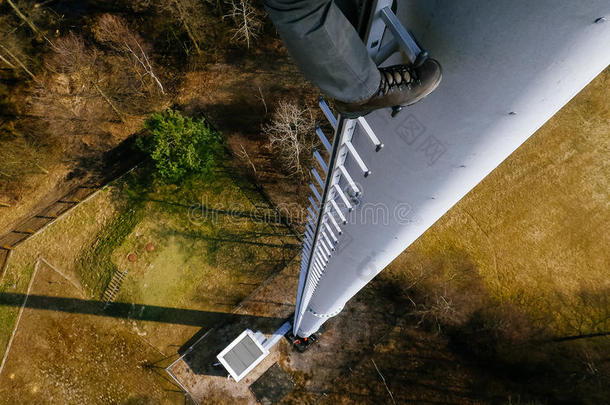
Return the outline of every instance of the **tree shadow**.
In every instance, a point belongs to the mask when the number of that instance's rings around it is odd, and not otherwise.
[[[219,215],[252,220],[250,221],[278,225],[283,225],[288,218],[283,217],[280,213],[270,208],[266,209],[258,209],[254,211],[247,211],[235,209],[223,209],[213,208],[201,203],[186,204],[173,201],[163,200],[150,197],[145,200],[152,202],[168,206],[186,209],[191,211],[194,216],[194,220],[216,219]]]
[[[278,243],[256,242],[256,238],[253,238],[250,233],[238,234],[234,233],[221,236],[211,236],[203,235],[197,232],[182,231],[173,229],[175,230],[169,230],[166,234],[175,235],[191,239],[197,239],[215,242],[232,243],[257,246],[262,247],[296,249],[300,246],[298,244],[284,243]]]
[[[80,158],[77,162],[75,168],[67,175],[67,180],[89,178],[89,183],[99,184],[103,184],[115,179],[146,159],[146,154],[139,149],[135,143],[139,133],[135,133],[123,140],[113,148],[103,152],[95,151],[91,151]]]

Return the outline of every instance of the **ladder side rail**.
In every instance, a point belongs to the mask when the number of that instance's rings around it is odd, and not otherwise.
[[[321,208],[318,212],[315,220],[316,224],[314,237],[312,245],[315,251],[318,246],[321,230],[321,224],[326,205],[335,171],[338,155],[342,141],[344,130],[347,119],[339,116],[336,122],[335,133],[332,151],[328,165],[329,169],[326,174],[322,196]],[[312,263],[312,251],[308,256],[304,281],[300,276],[299,284],[298,301],[295,310],[295,321],[293,327],[293,334],[297,332],[302,316],[311,296],[310,292],[312,289],[310,288],[311,280],[310,275]],[[305,294],[300,293],[301,290],[305,291]],[[328,117],[327,111],[323,109],[323,110]],[[326,106],[325,102],[321,105]]]

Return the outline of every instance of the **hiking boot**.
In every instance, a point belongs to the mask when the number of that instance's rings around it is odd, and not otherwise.
[[[417,69],[409,65],[396,65],[379,69],[381,76],[381,81],[378,91],[368,99],[359,102],[347,103],[335,100],[336,109],[346,118],[355,118],[365,115],[376,109],[393,107],[395,111],[399,111],[401,107],[411,105],[419,101],[436,89],[440,82],[442,77],[440,64],[436,60],[428,58]]]

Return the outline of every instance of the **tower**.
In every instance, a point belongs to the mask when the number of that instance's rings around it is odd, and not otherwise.
[[[391,16],[382,13],[388,2],[374,1],[364,40],[377,61],[390,64],[402,56],[392,54],[391,36],[413,62],[418,55],[412,52],[420,44],[442,63],[444,79],[439,88],[426,99],[392,117],[390,110],[379,110],[356,120],[335,117],[323,101],[321,106],[334,130],[334,143],[318,129],[318,134],[329,153],[329,160],[316,151],[317,166],[314,170],[308,222],[303,249],[293,333],[305,338],[317,331],[324,322],[341,311],[345,303],[517,148],[610,63],[610,24],[603,17],[610,14],[610,4],[602,0],[568,1],[539,0],[535,2],[520,0],[492,2],[485,1],[415,0],[399,2],[398,20],[413,33],[418,43],[410,43],[395,26],[382,40],[377,37],[379,24],[392,26]]]

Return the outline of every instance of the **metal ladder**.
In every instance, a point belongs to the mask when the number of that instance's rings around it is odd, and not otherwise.
[[[125,277],[128,273],[128,270],[121,271],[117,269],[117,270],[113,275],[106,289],[103,294],[103,299],[105,300],[104,309],[105,309],[113,303],[116,298],[116,296],[119,291],[121,287]]]
[[[316,127],[315,131],[321,143],[329,154],[329,161],[325,160],[317,149],[312,153],[320,171],[313,166],[311,172],[315,181],[309,184],[312,194],[308,197],[310,204],[307,208],[308,213],[301,258],[300,273],[294,324],[293,329],[295,336],[302,316],[305,311],[313,312],[308,306],[310,301],[331,257],[342,240],[342,227],[348,225],[348,215],[358,204],[362,191],[356,180],[361,176],[366,177],[373,174],[352,143],[356,127],[362,128],[357,134],[364,134],[370,142],[370,147],[379,153],[384,145],[378,138],[365,118],[350,119],[340,116],[336,117],[321,97],[318,104],[334,131],[334,141],[332,146],[320,127]],[[372,0],[364,5],[363,14],[369,18],[361,18],[359,30],[370,55],[378,65],[382,63],[396,51],[402,51],[411,63],[417,65],[423,62],[427,57],[427,53],[420,48],[415,40],[399,21],[391,8],[393,0]],[[357,173],[350,173],[346,167],[347,158],[352,159],[358,169]],[[392,36],[391,40],[384,40],[384,35],[389,32]],[[336,314],[313,314],[317,316],[330,317]],[[392,112],[393,117],[402,108],[396,108]]]

